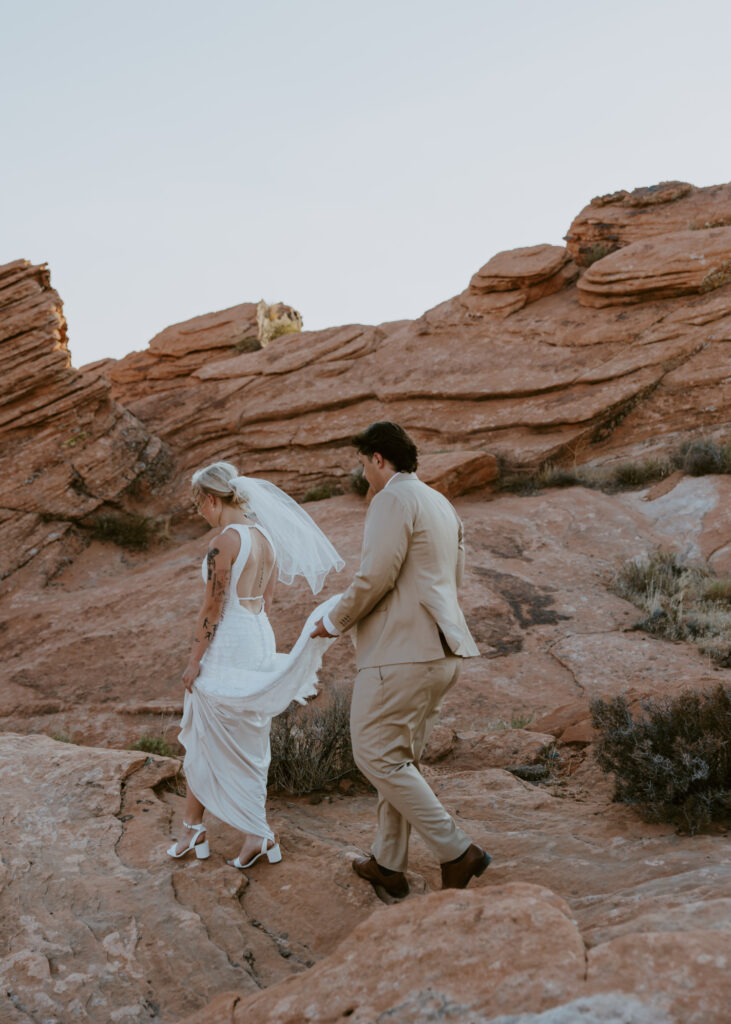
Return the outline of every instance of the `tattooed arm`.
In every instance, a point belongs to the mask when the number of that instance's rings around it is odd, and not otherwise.
[[[238,553],[240,541],[235,531],[228,531],[221,534],[210,543],[206,560],[207,574],[206,590],[202,606],[199,613],[189,661],[182,678],[185,688],[190,692],[198,674],[202,657],[215,635],[222,614],[225,597],[228,589],[232,565]]]

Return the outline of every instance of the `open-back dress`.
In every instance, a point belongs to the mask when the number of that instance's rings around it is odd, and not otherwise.
[[[333,638],[310,638],[315,622],[336,605],[339,594],[312,611],[290,653],[277,653],[274,634],[262,602],[258,613],[243,607],[263,595],[239,596],[238,583],[252,551],[251,529],[259,530],[274,550],[268,531],[258,524],[248,525],[231,524],[224,529],[238,532],[241,547],[232,567],[229,585],[217,630],[201,661],[200,672],[190,693],[186,692],[179,740],[186,749],[184,767],[187,783],[195,797],[218,818],[245,833],[272,839],[273,834],[266,821],[265,804],[270,752],[269,734],[272,719],[294,701],[303,702],[316,693],[317,675],[325,652]],[[204,559],[202,577],[206,580],[206,563]]]

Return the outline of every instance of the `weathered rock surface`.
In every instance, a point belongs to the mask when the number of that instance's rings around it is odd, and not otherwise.
[[[61,299],[51,286],[47,268],[21,259],[0,268],[0,478],[3,482],[0,503],[0,578],[5,577],[38,556],[49,579],[82,547],[70,524],[81,521],[103,506],[121,506],[133,493],[142,498],[165,481],[170,471],[169,454],[164,444],[134,417],[110,398],[110,384],[98,373],[81,373],[71,368]]]
[[[354,1020],[641,1024],[726,1024],[731,883],[726,837],[718,832],[690,837],[641,822],[631,809],[611,802],[612,784],[592,761],[591,697],[664,695],[730,678],[693,649],[637,632],[640,613],[608,590],[617,564],[664,544],[723,572],[731,566],[731,477],[676,478],[648,491],[611,496],[578,488],[523,497],[486,493],[503,463],[528,469],[549,458],[580,463],[655,453],[701,432],[724,439],[731,421],[731,285],[723,282],[729,190],[665,184],[596,200],[572,225],[568,249],[546,245],[497,254],[463,293],[410,322],[342,327],[275,338],[260,351],[252,302],[167,328],[142,352],[75,371],[69,366],[61,304],[44,270],[22,262],[0,269],[0,327],[7,384],[0,402],[4,481],[0,535],[15,567],[35,548],[45,553],[8,577],[0,594],[4,676],[0,693],[0,827],[6,842],[0,867],[0,1018],[13,1022],[263,1021]],[[163,856],[183,817],[176,762],[131,751],[89,749],[28,734],[43,732],[102,747],[128,747],[145,733],[175,743],[182,693],[180,678],[201,593],[200,561],[208,539],[191,512],[187,476],[196,465],[223,456],[300,494],[322,482],[345,488],[355,460],[347,439],[363,424],[387,416],[403,423],[420,444],[422,477],[453,498],[466,529],[467,567],[462,603],[483,656],[466,663],[434,733],[421,769],[467,832],[494,854],[493,865],[466,893],[440,894],[440,869],[418,835],[412,839],[409,900],[386,908],[350,868],[352,855],[368,849],[374,830],[375,798],[357,786],[298,799],[272,798],[269,817],[284,850],[283,863],[238,874],[224,864],[239,840],[233,830],[210,818],[211,860],[174,862]],[[348,562],[321,597],[341,590],[358,564],[366,502],[352,493],[306,506]],[[107,508],[136,509],[168,523],[147,553],[85,539],[74,525]],[[273,618],[279,649],[290,648],[315,600],[297,585],[278,593]],[[344,640],[331,650],[321,676],[324,687],[347,685],[354,676],[352,647]],[[582,305],[589,294],[633,301],[622,308]],[[549,775],[534,785],[505,770],[521,767]],[[619,250],[613,257],[593,250],[592,233]],[[594,264],[577,282],[573,260]]]
[[[731,422],[730,334],[731,286],[725,282],[731,203],[731,185],[704,189],[672,183],[605,200],[589,209],[604,217],[617,216],[619,253],[596,262],[579,280],[573,259],[585,245],[595,245],[573,222],[568,249],[543,244],[496,254],[474,277],[465,292],[431,309],[418,319],[372,326],[352,325],[279,337],[263,351],[234,351],[248,332],[253,305],[240,306],[242,326],[231,324],[231,310],[207,316],[223,320],[220,347],[199,347],[175,359],[153,342],[147,351],[103,364],[115,396],[168,444],[176,457],[181,485],[171,498],[178,516],[186,515],[186,477],[191,469],[215,458],[226,457],[249,473],[267,475],[298,497],[322,483],[344,488],[355,461],[347,442],[355,428],[379,418],[397,419],[414,435],[424,456],[500,457],[509,465],[531,468],[546,460],[584,462],[645,453]],[[623,309],[588,307],[585,303],[623,303]],[[476,486],[468,474],[452,488]],[[198,321],[172,328],[181,336]]]
[[[472,277],[469,288],[469,294],[491,297],[480,305],[481,310],[507,315],[529,303],[560,290],[577,278],[578,270],[572,262],[568,250],[559,246],[539,245],[498,253]]]
[[[578,282],[579,301],[582,305],[597,307],[631,304],[644,301],[710,292],[731,282],[731,227],[716,228],[667,234],[633,243],[592,264]]]
[[[0,876],[2,1020],[25,1023],[37,1019],[127,1024],[149,1019],[215,1021],[226,1006],[234,1021],[337,1020],[348,1009],[356,1020],[373,1021],[381,1011],[404,1023],[461,1007],[467,1020],[481,1021],[499,1014],[542,1011],[600,993],[619,993],[666,1014],[672,1023],[722,1024],[728,988],[727,958],[731,880],[724,836],[677,837],[668,827],[643,825],[628,809],[609,803],[607,784],[597,784],[593,769],[580,769],[562,796],[525,783],[498,769],[432,776],[432,783],[459,822],[496,857],[488,872],[465,893],[439,893],[439,869],[419,838],[414,839],[410,877],[413,893],[404,903],[385,908],[351,870],[350,859],[372,836],[375,797],[335,795],[314,806],[305,799],[271,800],[270,817],[284,850],[284,862],[238,874],[223,863],[237,845],[236,832],[210,818],[211,859],[172,862],[163,854],[179,824],[183,799],[175,793],[177,762],[130,752],[88,749],[40,737],[0,736],[0,823],[13,842],[6,844]],[[461,955],[454,961],[455,934],[461,936]]]
[[[629,192],[623,190],[609,195],[597,197],[579,213],[572,223],[566,236],[568,249],[578,265],[587,266],[614,249],[645,239],[680,231],[700,230],[731,225],[731,184],[720,185],[698,188],[684,182],[663,182],[654,186],[639,188]]]

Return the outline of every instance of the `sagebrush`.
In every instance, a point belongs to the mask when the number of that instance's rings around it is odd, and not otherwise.
[[[678,470],[693,476],[731,473],[731,444],[703,438],[685,442],[666,456],[627,461],[606,466],[581,466],[567,467],[548,462],[534,472],[507,472],[501,477],[500,490],[521,494],[534,494],[541,489],[580,486],[609,493],[640,488],[664,479]]]
[[[146,550],[159,531],[158,525],[153,518],[136,513],[120,512],[109,512],[98,516],[83,525],[92,538],[100,540],[108,540],[122,547],[137,550]]]
[[[609,700],[594,699],[591,704],[592,723],[600,736],[594,748],[596,760],[604,771],[613,773],[615,782],[614,799],[634,806],[646,821],[672,823],[683,831],[693,833],[715,821],[727,822],[731,816],[731,687],[720,684],[710,691],[687,691],[673,698],[648,699],[641,702],[639,712],[633,716],[627,699],[621,695]]]
[[[345,689],[334,689],[324,696],[322,700],[305,706],[294,705],[282,714],[273,719],[271,731],[271,760],[268,783],[273,789],[298,795],[313,792],[336,782],[343,777],[357,775],[357,770],[353,757],[349,726],[350,694]]]
[[[690,564],[674,552],[659,550],[643,558],[627,561],[614,575],[611,582],[612,589],[620,596],[632,602],[646,614],[636,628],[675,641],[680,640],[692,642],[715,662],[724,667],[731,667],[731,577],[718,577],[706,563]]]

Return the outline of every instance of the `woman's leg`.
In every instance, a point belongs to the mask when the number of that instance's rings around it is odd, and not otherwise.
[[[188,785],[185,803],[183,821],[189,825],[196,825],[202,823],[203,816],[205,809],[204,805],[196,798]],[[188,829],[183,829],[182,834],[176,846],[176,853],[181,853],[189,845],[191,833]],[[201,842],[205,841],[206,836],[205,832],[201,832],[196,839],[196,845]]]

